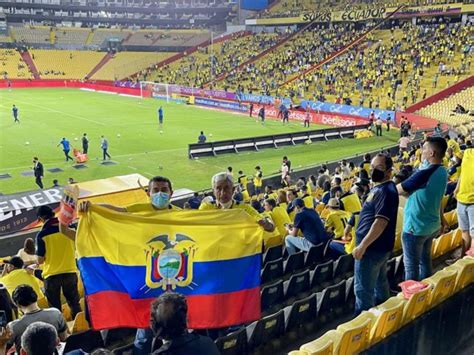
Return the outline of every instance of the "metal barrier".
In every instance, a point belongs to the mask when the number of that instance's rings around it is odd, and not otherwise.
[[[336,139],[353,137],[356,132],[360,131],[367,130],[369,126],[368,124],[346,127],[339,127],[323,129],[297,132],[255,137],[202,143],[188,144],[188,155],[190,159],[206,156],[217,156],[218,154],[235,153],[242,151],[258,151],[263,148],[278,148],[281,146],[288,146],[302,144],[308,141],[326,141],[332,139]]]

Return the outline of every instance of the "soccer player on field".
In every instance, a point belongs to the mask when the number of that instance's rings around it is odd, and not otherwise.
[[[308,127],[309,129],[310,125],[311,115],[309,111],[310,110],[306,111],[304,121],[304,127]]]
[[[265,108],[266,107],[262,106],[259,111],[258,116],[261,120],[262,124],[266,123],[265,122]]]
[[[164,115],[163,110],[161,105],[158,110],[159,127],[161,130],[162,128]]]
[[[18,118],[18,108],[14,105],[13,104],[12,113],[14,119],[14,123],[16,122],[20,123],[19,119]]]

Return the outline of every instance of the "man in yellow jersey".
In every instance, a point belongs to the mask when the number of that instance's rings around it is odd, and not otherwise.
[[[351,213],[360,212],[361,208],[362,210],[362,205],[359,196],[355,193],[354,193],[350,191],[341,196],[340,199],[344,207],[344,211]]]
[[[39,279],[23,268],[24,264],[23,260],[19,256],[15,256],[10,259],[2,261],[5,265],[3,270],[2,277],[0,277],[0,284],[4,284],[11,297],[13,294],[13,292],[17,286],[24,284],[31,286],[37,294],[39,299],[44,297],[41,287]]]
[[[269,218],[262,217],[253,207],[247,204],[240,204],[233,200],[232,198],[234,190],[233,180],[232,176],[225,172],[221,172],[214,175],[211,180],[213,192],[215,197],[215,202],[202,202],[198,210],[228,209],[244,209],[248,214],[256,219],[259,225],[263,227],[265,231],[273,232],[275,228],[273,221]]]
[[[37,259],[38,264],[43,265],[43,271],[42,276],[44,279],[45,292],[49,305],[61,311],[61,290],[71,310],[71,315],[73,319],[82,310],[79,303],[80,299],[77,285],[78,281],[75,256],[74,241],[60,232],[59,226],[60,224],[51,207],[45,205],[39,207],[37,211],[38,218],[43,224],[41,231],[37,234],[35,243]]]
[[[261,192],[263,176],[260,166],[256,166],[253,180],[254,188],[254,193],[255,195],[259,195]]]
[[[474,237],[474,163],[474,148],[470,147],[464,151],[461,168],[461,172],[454,194],[458,202],[457,205],[457,210],[459,227],[462,231],[463,243],[463,251],[462,255],[472,247],[472,240]]]
[[[341,239],[344,235],[344,231],[347,224],[348,218],[349,220],[350,215],[349,213],[340,209],[340,204],[338,198],[331,198],[328,203],[327,206],[329,210],[325,223],[325,227],[326,231],[334,233],[333,239]]]
[[[291,219],[286,211],[286,209],[280,206],[277,206],[275,199],[269,198],[264,201],[264,206],[265,212],[269,214],[274,223],[276,228],[279,232],[282,239],[286,234],[286,229],[285,225],[291,223]]]

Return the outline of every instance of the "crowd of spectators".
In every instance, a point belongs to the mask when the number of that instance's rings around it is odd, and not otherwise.
[[[452,85],[470,73],[472,58],[472,47],[469,40],[469,35],[472,31],[472,25],[468,24],[439,22],[435,20],[426,23],[414,25],[408,22],[399,27],[395,23],[390,30],[378,31],[365,42],[352,48],[329,63],[289,84],[279,94],[295,97],[316,99],[320,101],[343,103],[349,99],[353,104],[373,108],[403,109],[442,88]]]
[[[420,280],[431,275],[431,244],[434,237],[445,231],[448,225],[443,213],[446,205],[441,201],[458,199],[458,217],[463,236],[463,254],[470,248],[473,231],[471,206],[474,201],[472,169],[474,158],[471,140],[463,136],[442,137],[437,130],[434,135],[417,144],[404,142],[399,151],[391,155],[387,150],[374,155],[366,154],[360,165],[343,159],[333,170],[324,165],[312,175],[304,176],[293,170],[291,160],[283,156],[281,168],[281,186],[272,187],[268,184],[261,190],[263,175],[260,167],[256,167],[252,178],[240,170],[235,177],[232,167],[213,176],[211,182],[212,191],[204,197],[197,193],[187,201],[184,208],[197,210],[242,209],[254,218],[256,227],[264,230],[264,249],[279,245],[285,248],[290,255],[300,250],[305,251],[321,243],[327,243],[327,255],[334,259],[342,255],[352,254],[355,260],[355,280],[356,312],[361,312],[388,298],[389,293],[385,270],[388,257],[393,250],[396,238],[400,238],[403,246],[406,279]],[[79,301],[77,272],[74,253],[75,230],[59,223],[50,207],[41,206],[36,213],[44,225],[34,241],[28,238],[18,255],[4,261],[0,292],[1,310],[7,315],[8,325],[0,334],[0,344],[7,343],[28,354],[39,354],[29,348],[37,346],[47,349],[46,340],[54,347],[67,339],[68,331],[61,305],[61,291],[73,316],[82,311]],[[218,353],[215,345],[209,338],[188,332],[186,325],[186,302],[183,296],[171,293],[159,297],[151,306],[151,329],[138,330],[135,342],[136,349],[142,353],[170,351],[176,347],[178,353],[199,349],[209,354]],[[164,177],[156,177],[150,180],[147,191],[151,201],[126,207],[101,205],[118,212],[138,213],[142,211],[171,211],[180,209],[170,204],[173,193],[171,181]],[[79,205],[79,211],[84,212],[92,205],[89,201]]]

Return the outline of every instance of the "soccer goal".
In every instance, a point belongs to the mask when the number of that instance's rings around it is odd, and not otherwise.
[[[168,102],[169,102],[171,95],[170,89],[170,85],[165,83],[158,83],[145,81],[141,81],[140,84],[140,94],[143,99],[144,96],[146,91],[149,91],[151,93],[151,97],[155,98],[164,99]]]

